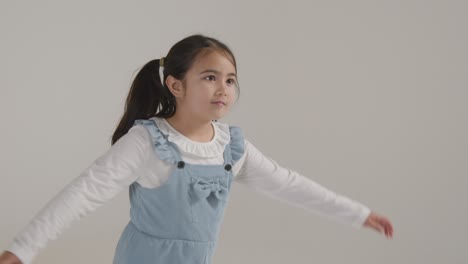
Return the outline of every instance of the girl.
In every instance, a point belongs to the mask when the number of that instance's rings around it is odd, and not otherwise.
[[[209,264],[215,249],[221,223],[233,180],[263,193],[346,222],[356,228],[369,227],[391,238],[393,233],[392,225],[388,219],[373,212],[367,207],[346,197],[336,194],[294,171],[280,166],[273,160],[263,154],[244,138],[240,128],[216,121],[228,113],[239,91],[236,62],[233,54],[227,46],[216,39],[201,35],[192,35],[181,40],[172,47],[166,57],[150,61],[140,70],[132,84],[126,103],[125,112],[113,135],[111,148],[96,160],[47,204],[13,241],[9,248],[0,257],[0,264],[31,263],[36,255],[50,239],[54,239],[73,221],[79,219],[116,195],[129,186],[131,207],[129,224],[124,229],[116,248],[113,263],[118,264],[186,264]]]

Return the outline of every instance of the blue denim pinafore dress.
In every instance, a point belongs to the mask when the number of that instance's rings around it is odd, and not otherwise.
[[[233,178],[232,167],[240,158],[244,151],[244,139],[240,127],[229,126],[231,138],[230,143],[226,145],[224,152],[224,163],[217,165],[204,165],[187,163],[182,160],[178,147],[163,134],[152,119],[145,120],[141,119],[135,121],[134,125],[143,124],[152,136],[156,153],[161,159],[171,163],[174,167],[167,181],[155,188],[144,188],[137,181],[130,185],[129,193],[131,206],[130,211],[130,221],[123,231],[116,248],[113,264],[210,264],[217,243],[219,231]]]

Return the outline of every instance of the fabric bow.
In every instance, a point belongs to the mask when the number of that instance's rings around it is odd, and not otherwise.
[[[225,200],[224,199],[228,191],[228,190],[225,186],[221,185],[219,179],[211,180],[208,181],[204,179],[198,178],[193,184],[194,193],[195,193],[198,199],[205,199],[209,197],[212,192],[217,199],[221,200]]]

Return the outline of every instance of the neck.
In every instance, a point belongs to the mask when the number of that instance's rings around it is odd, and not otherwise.
[[[214,130],[211,120],[202,120],[187,116],[184,116],[175,114],[172,117],[166,118],[167,122],[180,133],[186,137],[193,141],[200,142],[208,142],[212,140],[214,136]]]

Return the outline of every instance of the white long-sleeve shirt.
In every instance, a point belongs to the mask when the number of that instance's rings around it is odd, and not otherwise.
[[[144,126],[138,125],[133,127],[103,154],[99,157],[77,177],[73,180],[45,205],[23,230],[16,236],[7,250],[13,253],[25,264],[31,263],[40,250],[45,247],[49,240],[54,239],[68,227],[73,221],[81,218],[109,200],[136,181],[141,185],[148,188],[155,188],[166,181],[174,168],[168,163],[160,159],[154,149],[151,136]],[[233,166],[234,181],[244,185],[254,190],[323,215],[329,216],[342,222],[347,223],[356,228],[360,228],[371,211],[368,207],[358,202],[329,190],[295,171],[280,166],[273,160],[263,154],[253,145],[248,140],[244,139],[244,152],[241,158]],[[215,133],[213,139],[209,142],[194,142],[180,133],[163,118],[153,117],[162,133],[168,136],[168,140],[176,144],[184,161],[195,164],[223,164],[223,152],[230,139],[229,128],[227,124],[219,122],[212,122]]]

